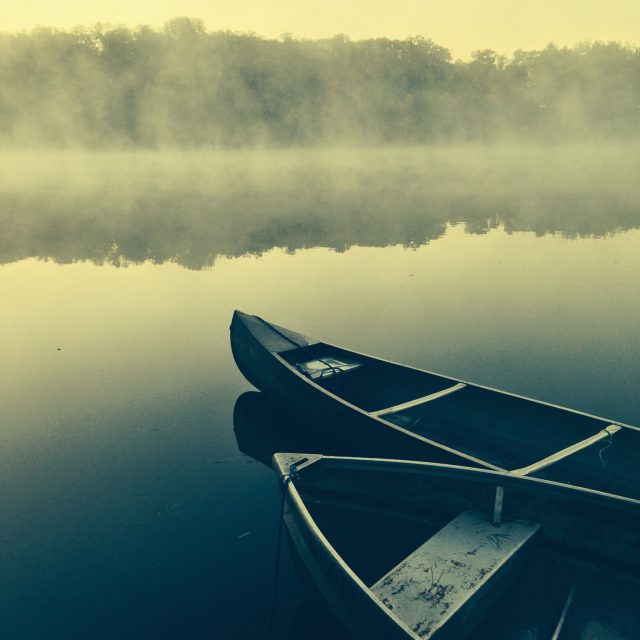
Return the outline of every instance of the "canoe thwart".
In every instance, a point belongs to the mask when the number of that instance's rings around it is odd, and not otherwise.
[[[487,608],[493,601],[489,596],[490,592],[506,585],[506,578],[514,572],[507,570],[540,528],[540,524],[520,521],[504,522],[498,527],[482,513],[465,511],[453,520],[378,581],[371,589],[372,593],[397,617],[420,638],[441,637],[442,627],[447,623],[447,630],[456,627],[455,619],[462,625],[472,612],[480,612],[483,602]]]
[[[382,417],[389,414],[397,413],[446,396],[463,389],[467,386],[465,383],[459,383],[457,384],[434,393],[418,398],[409,401],[401,404],[378,410],[369,413],[370,416]]]
[[[519,476],[527,476],[589,447],[601,441],[609,438],[622,429],[620,425],[611,424],[592,436],[563,449],[528,466],[513,470],[509,473]]]

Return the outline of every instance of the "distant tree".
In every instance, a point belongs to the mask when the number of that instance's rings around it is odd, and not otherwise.
[[[570,49],[550,45],[540,51],[516,51],[510,59],[490,49],[474,52],[470,61],[452,61],[450,51],[419,35],[402,40],[383,38],[354,41],[343,35],[315,41],[296,39],[288,33],[273,41],[251,34],[207,31],[201,19],[175,18],[159,29],[102,26],[67,31],[39,28],[27,33],[0,33],[0,145],[161,146],[192,146],[301,145],[334,143],[417,144],[433,141],[482,140],[509,138],[564,140],[592,137],[628,138],[640,135],[640,50],[614,42],[582,43]]]

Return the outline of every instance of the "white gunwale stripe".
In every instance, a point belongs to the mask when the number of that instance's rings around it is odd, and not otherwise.
[[[378,410],[369,413],[369,415],[379,417],[389,414],[399,412],[443,397],[460,390],[468,386],[464,383],[459,383],[455,385],[442,390],[401,404]]]
[[[513,475],[520,476],[526,476],[534,472],[542,469],[574,454],[594,444],[611,436],[622,429],[620,425],[611,424],[606,427],[594,435],[557,452],[528,466],[513,470],[509,472]]]

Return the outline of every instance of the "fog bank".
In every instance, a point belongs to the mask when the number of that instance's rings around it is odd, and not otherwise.
[[[40,28],[27,33],[0,33],[0,145],[24,147],[213,147],[412,144],[495,140],[574,141],[589,138],[636,139],[640,133],[640,49],[613,42],[584,44],[569,49],[551,46],[539,51],[517,51],[509,58],[489,50],[476,52],[470,62],[454,61],[448,49],[420,37],[403,40],[376,39],[353,41],[341,36],[323,40],[265,39],[256,35],[206,31],[200,21],[177,17],[161,29],[94,26],[67,31]]]
[[[290,251],[319,246],[341,251],[353,246],[422,245],[443,235],[448,225],[462,223],[470,233],[485,233],[499,226],[510,232],[558,233],[566,237],[602,236],[640,227],[640,145],[512,147],[478,145],[423,148],[326,151],[315,150],[160,152],[45,152],[0,154],[0,265],[32,257],[64,263],[79,261],[119,265],[144,262],[175,262],[195,270],[213,265],[218,256],[258,255],[278,246]]]

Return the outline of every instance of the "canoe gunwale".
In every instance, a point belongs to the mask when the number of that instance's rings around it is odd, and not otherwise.
[[[605,492],[581,486],[573,485],[543,478],[516,475],[512,472],[441,463],[399,459],[376,458],[352,456],[335,456],[322,454],[316,461],[328,466],[334,463],[354,463],[365,467],[370,466],[374,468],[388,467],[388,473],[393,473],[395,467],[400,472],[405,473],[407,468],[413,467],[417,469],[431,470],[435,476],[438,472],[444,472],[452,476],[459,475],[463,477],[472,476],[485,477],[486,481],[494,480],[497,485],[509,486],[509,484],[525,486],[535,486],[541,490],[553,492],[559,491],[573,494],[577,499],[588,501],[614,501],[622,508],[629,508],[640,509],[640,500],[622,495]],[[314,455],[312,454],[285,454],[289,455]],[[274,459],[283,454],[275,453]]]
[[[322,341],[316,341],[316,345],[321,344],[331,348],[353,354],[357,356],[419,372],[446,379],[453,383],[466,385],[466,387],[479,389],[530,402],[535,404],[560,410],[584,417],[589,418],[611,425],[619,426],[623,428],[640,432],[640,426],[636,426],[582,411],[508,391],[458,378],[441,373],[367,354]]]

